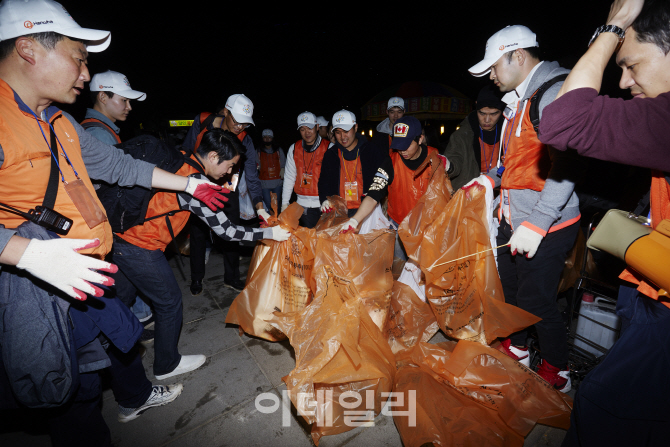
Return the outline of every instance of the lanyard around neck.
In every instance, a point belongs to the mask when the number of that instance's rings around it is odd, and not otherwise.
[[[343,157],[343,154],[340,150],[340,155],[345,172],[345,177],[346,181],[351,183],[353,181],[349,178],[348,171],[345,161]],[[357,150],[357,154],[355,162],[356,162],[354,175],[352,180],[356,182],[358,166],[358,162],[360,151],[360,146]]]
[[[49,143],[39,122],[39,118],[37,116],[32,110],[28,108],[35,119],[42,134],[46,144],[49,149],[52,156],[56,162],[58,168],[61,176],[62,182],[66,184],[64,176],[59,164],[57,155],[54,153],[53,149]],[[46,121],[50,128],[50,130],[53,134],[65,157],[67,161],[74,173],[77,179],[79,179],[78,173],[72,164],[62,144],[56,134],[53,126],[48,120]]]
[[[489,162],[487,172],[491,170],[493,154],[494,154],[495,150],[495,143],[498,138],[497,131],[497,122],[496,124],[495,135],[494,142],[493,146],[494,148],[492,151]],[[482,127],[480,125],[480,135],[482,143],[482,144],[486,144],[484,140]]]

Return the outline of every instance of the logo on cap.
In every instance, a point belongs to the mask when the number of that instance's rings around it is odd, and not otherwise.
[[[249,105],[245,105],[242,109],[242,110],[245,114],[250,115],[251,113],[251,106]]]
[[[503,45],[502,44],[499,48],[499,50],[502,50],[500,51],[504,50],[505,46]]]
[[[397,99],[393,99],[392,104],[399,104],[399,100]]]
[[[409,126],[405,124],[399,123],[394,126],[394,137],[406,137],[408,134],[409,130]]]
[[[124,77],[123,80],[124,84],[128,87],[130,88],[130,85],[128,80],[127,77]]]
[[[301,122],[307,122],[308,118],[309,117],[305,114],[302,114],[300,118]]]
[[[102,89],[103,87],[102,83],[101,85],[100,83],[99,88]]]
[[[33,23],[29,21],[25,21],[24,23],[24,27],[29,29],[33,28]]]
[[[345,119],[344,115],[343,114],[339,114],[336,118],[335,121],[339,123],[343,122]]]

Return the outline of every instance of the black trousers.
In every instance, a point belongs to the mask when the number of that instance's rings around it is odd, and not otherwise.
[[[561,273],[564,267],[565,260],[575,241],[579,227],[578,222],[567,227],[546,235],[533,258],[529,259],[522,255],[512,256],[509,246],[498,249],[498,268],[506,303],[516,306],[543,319],[535,324],[543,359],[553,366],[563,370],[567,368],[568,356],[567,331],[556,302],[556,294]],[[508,243],[513,231],[507,221],[503,218],[500,224],[497,239],[497,246]],[[511,335],[510,338],[513,345],[526,346],[527,330],[522,330]]]
[[[321,215],[321,211],[320,208],[305,208],[303,214],[299,220],[299,225],[303,227],[310,228],[314,228],[316,225]]]
[[[195,216],[191,214],[190,221],[190,251],[191,281],[201,281],[204,277],[206,271],[205,266],[206,241],[210,236],[211,230],[205,223]],[[222,239],[218,241],[223,251],[224,275],[224,281],[228,282],[240,279],[239,259],[240,253],[240,247],[239,242],[224,241]],[[239,191],[235,190],[227,195],[228,200],[225,204],[224,211],[230,222],[236,225],[240,225]]]

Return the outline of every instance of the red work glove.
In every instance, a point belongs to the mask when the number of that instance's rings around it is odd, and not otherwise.
[[[188,182],[184,192],[186,192],[202,202],[206,205],[214,212],[224,208],[224,203],[228,201],[228,198],[224,196],[231,191],[222,187],[207,180],[197,179],[193,177],[188,177]]]

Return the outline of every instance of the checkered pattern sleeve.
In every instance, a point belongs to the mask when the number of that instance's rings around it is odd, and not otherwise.
[[[207,224],[217,235],[225,240],[234,241],[256,241],[262,239],[268,239],[272,238],[272,228],[251,228],[235,225],[226,216],[223,211],[213,212],[202,202],[185,192],[177,193],[179,205],[182,210],[190,211]],[[194,174],[193,177],[200,179],[207,179],[203,174]]]

